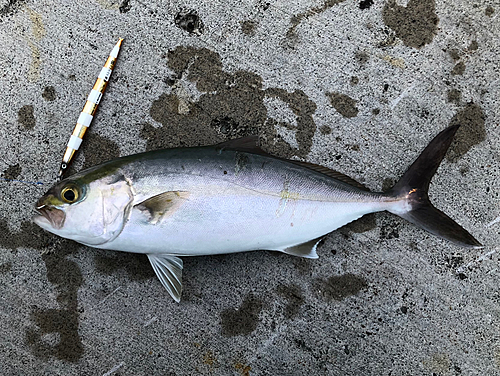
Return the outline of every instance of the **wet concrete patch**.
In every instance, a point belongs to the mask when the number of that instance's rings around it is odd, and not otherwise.
[[[320,131],[322,135],[327,135],[332,133],[332,129],[329,127],[325,125],[324,125],[320,127]]]
[[[204,30],[204,24],[201,19],[198,15],[196,11],[191,9],[192,10],[182,10],[177,13],[174,19],[175,25],[185,31],[191,34],[199,36],[199,35],[203,34]]]
[[[34,114],[34,107],[31,105],[25,105],[19,109],[18,114],[18,121],[21,125],[22,129],[27,130],[31,130],[35,127],[36,123],[36,120]]]
[[[409,0],[406,7],[398,5],[395,0],[389,0],[385,5],[383,9],[383,19],[385,24],[392,29],[405,45],[416,48],[420,48],[432,41],[438,30],[437,26],[439,21],[435,7],[435,0]]]
[[[364,65],[368,62],[369,58],[369,54],[367,52],[361,51],[359,51],[355,53],[355,59],[358,61],[360,65]]]
[[[17,248],[22,247],[31,248],[40,250],[47,246],[50,243],[50,239],[55,238],[30,221],[23,222],[19,231],[15,232],[11,231],[6,220],[0,217],[0,246],[3,248],[10,249],[12,253],[17,253]]]
[[[130,3],[130,0],[124,0],[120,6],[119,5],[119,9],[120,13],[126,13],[130,11],[132,7]]]
[[[2,178],[10,180],[14,180],[18,178],[18,177],[21,173],[22,169],[19,164],[14,164],[16,165],[11,165],[1,174]]]
[[[299,286],[293,284],[288,285],[280,285],[277,290],[279,294],[287,300],[287,305],[285,306],[284,315],[286,319],[292,319],[297,316],[299,312],[302,305],[303,305],[305,300],[302,291]]]
[[[349,118],[356,117],[359,111],[356,105],[357,101],[347,95],[339,93],[327,93],[328,98],[329,97],[331,105],[344,117]]]
[[[97,253],[94,258],[95,265],[98,272],[108,276],[116,274],[122,270],[126,273],[128,278],[133,281],[138,281],[150,279],[156,276],[146,255],[129,253],[117,252],[110,251],[105,254]]]
[[[42,92],[42,97],[47,101],[53,101],[56,99],[56,95],[55,88],[52,86],[47,86],[46,88],[45,86],[43,93]]]
[[[88,132],[85,137],[80,150],[85,159],[82,169],[86,169],[110,160],[116,158],[120,157],[120,149],[117,143],[108,139],[108,138],[92,132]]]
[[[246,20],[248,21],[242,21],[241,24],[241,29],[243,33],[249,36],[251,36],[255,35],[255,31],[258,25],[259,24],[255,21],[251,20]]]
[[[72,162],[78,161],[84,158],[83,166],[78,171],[80,171],[97,165],[110,160],[120,157],[120,149],[117,143],[105,137],[91,131],[90,129],[86,134],[79,150]],[[77,172],[71,163],[65,176],[71,176]]]
[[[226,337],[241,335],[247,336],[255,330],[259,321],[259,315],[263,306],[263,302],[258,298],[251,294],[248,294],[241,306],[237,309],[232,309],[234,308],[224,310],[221,314],[222,335]]]
[[[345,274],[338,276],[332,276],[325,280],[321,279],[316,280],[315,287],[323,298],[328,301],[335,300],[339,301],[344,299],[349,296],[356,295],[362,290],[368,287],[366,280],[353,274]]]
[[[470,44],[467,49],[470,52],[477,51],[479,47],[477,40],[472,40]]]
[[[461,99],[461,91],[457,89],[452,89],[448,91],[447,96],[447,101],[450,103],[454,103],[458,105],[460,103]]]
[[[54,252],[42,256],[47,268],[47,279],[56,286],[58,293],[57,300],[61,309],[42,309],[34,306],[31,316],[35,328],[30,328],[26,331],[25,338],[34,355],[43,359],[54,357],[64,361],[75,362],[79,360],[83,354],[83,345],[78,330],[79,324],[78,297],[77,292],[83,281],[81,271],[75,262],[68,260],[65,256],[74,252],[79,246],[75,243],[63,240]],[[56,340],[49,343],[44,339],[51,334]]]
[[[0,265],[0,274],[4,274],[10,272],[12,269],[12,262],[7,262]]]
[[[152,105],[150,112],[151,118],[164,125],[158,129],[149,124],[144,124],[140,136],[147,141],[147,150],[175,147],[214,144],[229,138],[260,134],[263,148],[280,151],[284,157],[299,156],[304,157],[309,153],[316,127],[312,116],[317,107],[300,89],[290,93],[283,89],[273,88],[262,89],[262,78],[254,73],[243,71],[231,73],[223,71],[219,54],[205,48],[179,47],[168,52],[168,67],[174,71],[174,83],[184,79],[190,84],[194,84],[200,95],[197,99],[186,100],[173,93],[162,94]],[[264,102],[264,98],[277,98],[287,105],[296,118],[295,124],[280,122],[272,118],[268,118],[267,108]],[[298,148],[291,146],[279,135],[276,128],[281,126],[294,132]]]
[[[345,1],[346,0],[326,0],[322,5],[317,7],[311,8],[302,13],[292,16],[290,21],[291,25],[288,30],[286,34],[286,38],[282,45],[287,47],[294,48],[298,44],[299,40],[296,29],[300,24],[303,20],[315,15],[321,13],[330,8],[336,5]]]
[[[0,218],[0,247],[9,249],[15,254],[19,247],[32,248],[43,252],[42,258],[46,267],[48,281],[55,285],[58,293],[57,298],[60,309],[42,309],[36,306],[32,308],[31,318],[34,326],[26,330],[25,339],[35,356],[44,359],[55,357],[61,360],[73,362],[78,360],[83,354],[83,346],[78,331],[78,309],[77,292],[82,283],[82,277],[81,272],[76,263],[67,259],[66,256],[76,251],[80,247],[77,243],[57,237],[46,232],[32,222],[23,222],[19,231],[15,232],[10,230],[6,220]]]
[[[480,106],[472,102],[470,102],[455,115],[450,122],[449,126],[460,124],[461,126],[458,130],[446,156],[447,159],[452,162],[456,162],[474,146],[484,141],[486,136],[485,123],[485,114]]]
[[[359,8],[363,10],[368,9],[374,4],[374,1],[372,0],[361,0],[359,4]]]
[[[375,213],[371,213],[366,215],[361,218],[346,225],[341,228],[344,231],[355,233],[361,233],[369,231],[374,229],[377,225]]]
[[[0,18],[6,16],[11,15],[15,12],[19,10],[26,2],[26,0],[11,0],[4,2],[5,5],[1,8],[0,9]]]
[[[382,192],[385,192],[392,188],[396,183],[397,182],[395,179],[389,178],[385,178],[382,183]]]
[[[458,62],[454,67],[451,72],[451,75],[463,75],[464,72],[466,67],[464,62]]]
[[[459,50],[455,49],[451,49],[447,52],[454,61],[458,61],[460,58],[460,54]]]

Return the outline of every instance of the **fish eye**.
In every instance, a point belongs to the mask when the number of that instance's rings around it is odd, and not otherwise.
[[[73,185],[69,185],[69,186],[64,187],[61,192],[61,197],[64,202],[69,203],[73,203],[78,200],[79,196],[79,191],[77,187]]]

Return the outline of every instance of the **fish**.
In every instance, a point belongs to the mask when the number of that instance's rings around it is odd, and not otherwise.
[[[33,219],[36,224],[54,234],[94,248],[146,254],[159,280],[175,301],[179,302],[181,297],[183,263],[181,257],[222,254],[260,250],[269,250],[312,259],[318,258],[316,250],[320,240],[330,232],[369,213],[387,211],[403,218],[429,232],[463,247],[478,248],[483,247],[472,235],[444,213],[433,206],[428,197],[428,190],[431,179],[438,168],[459,126],[455,125],[445,129],[434,138],[396,184],[387,192],[371,192],[349,177],[319,165],[274,157],[258,147],[258,137],[249,137],[209,146],[158,150],[118,158],[79,172],[55,184],[36,203],[37,214]]]

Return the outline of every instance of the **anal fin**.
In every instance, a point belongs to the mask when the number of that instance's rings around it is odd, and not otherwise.
[[[312,259],[317,259],[318,257],[316,250],[319,243],[322,239],[322,238],[317,238],[310,241],[280,250],[281,252],[295,256]]]
[[[183,263],[181,259],[175,256],[159,254],[147,254],[149,260],[157,276],[162,284],[175,301],[179,303],[182,290],[182,275]]]

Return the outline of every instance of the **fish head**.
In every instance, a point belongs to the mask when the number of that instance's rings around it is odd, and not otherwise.
[[[73,178],[67,178],[56,184],[45,193],[37,202],[35,207],[38,213],[33,219],[36,224],[53,234],[91,246],[99,246],[115,239],[122,230],[129,215],[133,198],[131,187],[125,178],[113,176],[100,177],[94,180],[90,180],[84,175],[77,175]]]

